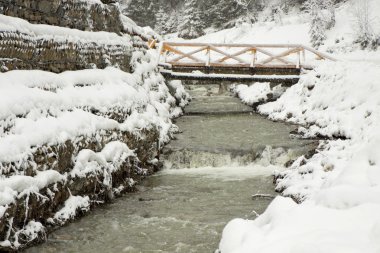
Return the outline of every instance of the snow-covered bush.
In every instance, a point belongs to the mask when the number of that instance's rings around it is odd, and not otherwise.
[[[355,20],[356,28],[356,38],[355,42],[361,45],[362,48],[369,48],[376,49],[378,45],[378,39],[374,33],[371,22],[372,22],[371,17],[370,5],[369,0],[358,0],[353,3],[353,12]]]
[[[246,85],[237,85],[237,86],[233,88],[233,92],[245,103],[249,105],[253,105],[253,104],[266,101],[268,98],[268,96],[271,92],[270,84],[268,83],[255,83],[250,86]]]
[[[311,42],[314,48],[318,48],[323,44],[326,38],[326,30],[332,28],[335,24],[335,11],[334,6],[332,0],[308,0],[304,3],[304,7],[310,15],[310,28],[309,33]]]

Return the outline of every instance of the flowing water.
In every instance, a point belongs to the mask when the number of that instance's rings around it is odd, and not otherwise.
[[[105,252],[166,252],[170,253],[179,252],[187,253],[194,252],[213,252],[217,249],[220,238],[220,234],[227,221],[235,217],[242,217],[251,218],[255,217],[252,211],[261,213],[269,203],[269,199],[260,199],[253,201],[251,195],[257,193],[274,194],[271,177],[264,176],[256,176],[252,175],[246,179],[241,179],[238,172],[235,178],[229,173],[228,179],[223,177],[223,168],[204,174],[193,174],[187,171],[179,174],[162,173],[147,179],[140,188],[138,193],[129,194],[117,200],[113,203],[96,209],[87,216],[53,233],[49,238],[47,243],[30,250],[27,252]],[[213,173],[218,174],[220,177],[212,177]]]
[[[270,198],[258,198],[252,199],[252,195],[257,193],[275,196],[271,174],[275,170],[285,169],[281,164],[313,149],[316,145],[312,141],[293,139],[289,134],[296,127],[285,124],[272,122],[250,112],[251,108],[244,106],[235,98],[228,94],[222,94],[216,89],[205,87],[192,90],[194,101],[187,109],[188,115],[176,120],[182,132],[166,147],[162,156],[166,169],[144,181],[137,192],[126,195],[116,200],[111,204],[99,207],[86,216],[56,231],[49,236],[47,243],[27,250],[27,252],[89,252],[93,253],[130,252],[154,252],[213,253],[218,247],[222,231],[227,222],[236,217],[254,219],[256,215],[262,213],[270,202]]]

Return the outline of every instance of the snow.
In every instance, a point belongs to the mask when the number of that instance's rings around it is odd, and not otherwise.
[[[227,79],[231,78],[236,80],[241,79],[254,79],[271,80],[275,79],[279,80],[286,80],[298,78],[300,77],[297,75],[285,75],[287,76],[281,75],[257,75],[251,76],[253,75],[239,74],[217,74],[213,73],[207,74],[201,72],[201,73],[195,72],[197,73],[176,72],[162,70],[161,73],[166,74],[164,73],[169,74],[173,76],[174,77],[179,78],[184,77],[192,79],[192,78],[196,79],[207,78],[214,79],[212,78],[219,79]]]
[[[0,74],[0,218],[10,227],[9,232],[0,242],[0,246],[16,249],[37,238],[43,237],[45,233],[44,223],[62,225],[76,216],[79,211],[86,212],[90,207],[90,196],[70,196],[59,211],[47,220],[40,218],[39,222],[26,219],[23,224],[13,224],[14,217],[5,217],[14,205],[25,199],[26,217],[28,217],[29,197],[34,194],[42,204],[53,199],[60,185],[69,189],[73,180],[94,176],[102,178],[107,197],[112,198],[114,193],[120,193],[123,189],[121,185],[112,190],[112,173],[125,167],[130,162],[138,162],[135,151],[130,149],[126,144],[119,141],[105,142],[116,139],[120,135],[128,132],[139,138],[145,138],[141,131],[146,130],[156,130],[159,135],[158,143],[162,144],[169,141],[171,135],[177,128],[170,119],[182,115],[182,106],[186,105],[189,96],[179,82],[173,84],[170,91],[163,76],[158,72],[156,50],[144,50],[143,41],[157,35],[153,32],[139,27],[127,17],[120,15],[120,19],[127,34],[120,35],[108,32],[93,32],[54,26],[30,23],[22,19],[0,15],[0,30],[6,38],[10,34],[32,43],[25,46],[33,47],[33,42],[52,41],[60,43],[63,49],[73,44],[95,44],[100,47],[115,47],[115,50],[130,48],[131,59],[130,63],[133,73],[127,73],[115,68],[68,71],[58,74],[37,70],[15,70]],[[66,145],[67,141],[74,144],[75,148],[72,160],[74,168],[65,168],[65,172],[57,172],[45,164],[41,165],[36,156],[40,152],[48,151],[51,146]],[[98,147],[105,145],[99,153],[75,146],[88,138],[98,140]],[[125,182],[131,187],[136,183],[132,178],[125,178]],[[87,0],[89,4],[104,5],[98,0]],[[145,173],[146,169],[136,167],[137,173]],[[41,193],[46,189],[46,197]],[[140,47],[133,48],[141,43]]]
[[[17,248],[21,246],[21,244],[19,241],[20,237],[23,241],[22,243],[26,244],[34,240],[40,236],[45,235],[46,231],[45,227],[39,222],[33,221],[29,221],[23,228],[15,233],[14,238],[15,241],[13,243],[8,240],[9,235],[6,235],[6,236],[5,240],[0,242],[0,246],[5,247],[13,247]],[[13,218],[11,218],[11,223],[13,222]]]
[[[300,82],[287,90],[277,101],[259,106],[258,111],[274,120],[284,120],[303,125],[299,130],[300,134],[307,137],[325,136],[330,137],[343,136],[349,138],[321,142],[319,152],[309,159],[299,158],[287,171],[279,173],[284,177],[277,180],[277,189],[282,190],[284,196],[291,196],[305,201],[298,205],[287,199],[276,199],[263,216],[254,221],[233,221],[225,228],[220,247],[223,253],[236,252],[250,252],[258,250],[262,252],[296,252],[311,248],[316,251],[329,252],[376,252],[379,248],[379,241],[371,238],[378,238],[378,226],[380,219],[380,160],[379,134],[380,124],[380,89],[377,83],[379,79],[380,67],[373,63],[356,63],[348,62],[330,63],[326,62],[311,72],[302,76]],[[248,92],[258,86],[253,85],[244,91]],[[239,237],[234,226],[239,226]],[[239,241],[237,244],[233,238]]]
[[[380,77],[380,66],[373,63],[341,62],[337,63],[328,63],[321,65],[313,71],[303,76],[298,84],[292,87],[276,102],[263,105],[258,108],[261,113],[266,114],[272,119],[285,120],[306,126],[300,127],[299,132],[306,137],[324,136],[331,137],[347,137],[347,140],[332,140],[325,143],[321,151],[312,158],[304,166],[299,166],[299,170],[309,171],[302,177],[297,170],[290,172],[284,180],[279,183],[278,188],[286,188],[284,193],[288,195],[294,194],[311,197],[316,194],[328,196],[328,188],[335,192],[334,187],[347,186],[354,187],[346,191],[351,192],[369,187],[367,193],[371,194],[372,189],[377,192],[376,188],[380,183],[380,166],[378,157],[380,157],[380,149],[378,145],[380,138],[378,130],[380,126],[379,101],[380,90],[377,83]],[[320,188],[325,189],[321,193]]]
[[[83,197],[81,196],[70,196],[65,202],[63,208],[56,213],[55,212],[54,219],[57,221],[63,224],[67,221],[72,219],[76,216],[78,211],[87,212],[90,208],[90,200],[88,196]]]
[[[267,100],[269,92],[270,93],[271,92],[270,83],[255,83],[250,86],[246,85],[239,85],[235,87],[234,87],[233,91],[237,96],[241,98],[242,102],[246,103],[251,105],[255,103],[260,102]]]
[[[291,196],[304,202],[295,204],[290,198],[279,197],[270,205],[265,213],[255,221],[233,220],[226,227],[219,247],[223,253],[236,252],[242,253],[255,251],[266,252],[300,252],[313,249],[317,252],[376,252],[380,248],[379,239],[380,203],[380,149],[379,145],[380,141],[380,87],[377,83],[380,78],[380,65],[372,62],[341,62],[325,62],[302,76],[299,82],[290,88],[276,101],[259,106],[258,111],[274,120],[282,120],[299,124],[299,134],[306,137],[345,137],[341,139],[322,141],[316,155],[310,158],[301,157],[287,170],[278,174],[283,175],[277,181],[276,188],[282,191],[283,196]],[[247,102],[261,92],[260,86],[253,84],[250,88],[240,86],[241,97],[248,98]]]
[[[15,165],[11,172],[7,167],[0,167],[0,217],[6,214],[7,208],[17,200],[34,194],[43,199],[48,197],[40,195],[40,190],[60,182],[64,184],[77,177],[87,177],[91,175],[102,175],[104,187],[109,187],[109,197],[113,197],[112,180],[112,172],[119,170],[128,159],[137,155],[124,143],[117,141],[109,142],[99,153],[84,148],[73,159],[75,163],[73,170],[63,174],[53,170],[34,171],[35,176],[26,176],[22,166],[26,162],[33,161],[34,152],[45,145],[63,144],[68,140],[76,142],[87,136],[94,136],[99,139],[109,130],[119,132],[127,131],[138,135],[142,129],[158,129],[161,144],[169,140],[171,132],[177,128],[170,119],[183,113],[181,108],[176,106],[176,99],[180,105],[185,105],[188,95],[178,82],[175,87],[180,88],[175,98],[171,95],[163,77],[156,71],[155,60],[151,52],[137,52],[131,56],[136,71],[132,74],[113,68],[107,68],[103,70],[91,70],[69,71],[59,74],[55,74],[43,71],[26,71],[18,70],[0,74],[0,163],[11,163]],[[88,196],[72,196],[61,210],[50,221],[61,224],[72,218],[78,210],[85,211],[89,208]],[[36,222],[30,229],[26,224],[15,236],[16,242],[5,240],[0,244],[16,248],[20,246],[17,237],[23,233],[31,240],[44,230],[39,229]],[[120,117],[119,121],[110,118],[114,114]],[[131,179],[126,179],[132,187],[135,182]],[[141,173],[145,172],[142,167]]]
[[[9,178],[0,178],[0,206],[4,206],[13,203],[16,197],[22,196],[25,193],[32,191],[37,192],[41,189],[49,185],[65,180],[65,177],[56,171],[48,170],[49,171],[38,172],[36,176],[34,177],[17,175]]]
[[[99,153],[86,149],[80,150],[73,159],[75,163],[74,168],[63,174],[53,170],[39,171],[33,157],[38,148],[44,149],[44,146],[61,145],[68,141],[74,143],[83,141],[83,137],[96,138],[100,142],[110,129],[116,133],[129,132],[138,135],[143,129],[156,129],[160,135],[158,141],[162,144],[170,139],[170,134],[177,128],[172,122],[170,118],[181,115],[182,109],[175,104],[185,105],[188,95],[178,82],[174,87],[173,94],[176,94],[176,98],[171,95],[163,77],[157,72],[155,51],[137,51],[132,54],[131,63],[135,71],[130,74],[114,68],[69,71],[58,74],[42,71],[32,70],[28,71],[18,70],[0,74],[0,218],[4,216],[8,208],[19,199],[28,198],[33,193],[43,200],[49,198],[40,194],[40,190],[50,186],[55,187],[58,182],[65,184],[78,177],[86,178],[92,175],[101,175],[103,179],[102,183],[109,191],[108,195],[111,199],[115,190],[116,194],[121,189],[112,189],[112,172],[117,171],[132,158],[137,159],[135,153],[125,143],[114,141],[106,144]],[[64,207],[53,217],[46,221],[61,224],[73,217],[78,210],[87,211],[89,207],[89,196],[72,196],[66,202]],[[12,235],[15,240],[3,240],[0,245],[17,248],[22,244],[17,241],[18,236],[26,236],[32,241],[38,234],[44,232],[44,227],[38,222],[24,226]],[[26,176],[23,168],[26,163],[33,169],[32,176]],[[136,182],[127,178],[126,182],[131,186]],[[48,197],[54,196],[54,192],[48,190]],[[11,171],[6,165],[12,165]],[[146,171],[141,167],[141,174]]]
[[[109,143],[104,147],[102,151],[97,153],[93,151],[88,149],[84,149],[79,152],[75,160],[75,165],[73,169],[70,174],[71,177],[85,177],[92,172],[103,172],[108,175],[119,168],[120,165],[129,157],[134,157],[136,156],[134,152],[128,148],[126,144],[118,141],[114,141]],[[109,185],[109,182],[105,182],[105,185]]]
[[[317,205],[310,201],[305,202],[301,205],[298,205],[289,198],[277,197],[270,205],[264,213],[254,221],[249,221],[240,219],[236,219],[230,222],[225,228],[220,246],[221,252],[241,253],[250,252],[281,252],[285,253],[304,252],[358,252],[377,252],[380,248],[380,242],[378,239],[380,235],[380,206],[367,203],[347,210],[333,209]]]
[[[233,219],[224,229],[219,248],[222,253],[273,252],[379,252],[380,248],[380,109],[380,51],[362,51],[353,42],[355,37],[354,24],[349,1],[340,5],[337,10],[337,22],[335,27],[327,33],[327,38],[320,50],[331,52],[341,60],[337,62],[320,62],[315,69],[302,74],[299,82],[285,91],[277,101],[263,104],[257,107],[258,112],[267,116],[273,120],[279,120],[299,124],[298,132],[300,136],[314,138],[324,136],[327,140],[321,140],[316,154],[309,158],[301,156],[286,170],[277,173],[276,189],[282,192],[283,197],[277,197],[262,215],[255,220]],[[289,23],[275,27],[268,23],[266,27],[273,26],[266,34],[255,32],[265,28],[252,27],[252,32],[241,33],[242,27],[207,35],[199,40],[210,38],[219,43],[224,36],[239,42],[258,41],[263,42],[272,35],[275,40],[276,33],[285,27],[289,30],[289,36],[284,36],[293,40],[292,33],[298,22],[299,36],[305,36],[300,42],[308,44],[308,34],[301,29],[305,24],[301,15],[285,22],[295,22],[293,27]],[[247,104],[253,104],[264,99],[271,91],[266,84],[254,84],[250,86],[240,85],[235,86],[235,93]],[[379,18],[380,1],[370,1],[375,33],[379,33]]]
[[[40,24],[32,24],[25,20],[18,18],[7,16],[0,14],[0,30],[4,32],[18,32],[22,34],[18,36],[27,36],[34,37],[35,40],[42,39],[47,39],[45,40],[53,39],[57,42],[62,42],[66,43],[71,42],[81,42],[85,43],[92,42],[96,42],[97,44],[108,45],[119,45],[132,46],[132,41],[130,36],[126,34],[122,36],[117,35],[116,33],[102,32],[96,32],[84,31],[62,27]]]
[[[24,241],[26,237],[29,242],[32,241],[37,238],[42,234],[45,234],[45,227],[39,222],[33,221],[29,221],[24,227],[22,230],[16,232],[15,235],[15,242],[12,244],[17,248],[22,245],[18,242],[18,239],[21,237]]]
[[[257,23],[251,24],[242,23],[241,25],[232,28],[210,33],[190,41],[192,42],[213,43],[259,44],[301,44],[307,46],[311,46],[309,34],[309,24],[310,20],[309,15],[298,10],[294,10],[282,17],[282,22],[268,21],[268,13],[261,12]],[[379,62],[380,56],[380,51],[363,51],[359,50],[359,45],[354,45],[355,38],[357,31],[356,23],[353,11],[353,5],[358,1],[354,0],[339,2],[336,9],[336,25],[326,32],[326,39],[323,45],[317,50],[331,54],[336,58],[350,60],[363,60]],[[380,34],[380,1],[374,0],[369,0],[370,8],[370,20],[372,24],[372,29],[375,34]],[[178,38],[176,34],[171,34],[166,36],[167,41],[184,42],[189,42],[189,41]],[[191,49],[183,51],[190,53]],[[235,52],[230,49],[230,53]]]
[[[0,217],[3,217],[5,213],[6,209],[7,211],[7,206],[0,206]]]
[[[175,102],[173,97],[169,94],[163,78],[159,74],[152,75],[144,81],[140,78],[150,66],[144,66],[134,74],[126,73],[116,69],[70,71],[58,74],[41,71],[11,71],[0,75],[0,160],[4,162],[16,161],[33,151],[31,147],[46,144],[56,144],[71,140],[80,135],[88,136],[100,130],[110,130],[133,131],[144,128],[148,128],[154,125],[162,129],[162,141],[168,140],[166,136],[172,125],[170,121],[172,106]],[[95,109],[104,115],[110,111],[123,112],[130,115],[125,121],[120,123],[114,120],[90,113],[89,108]],[[156,92],[150,88],[158,84],[159,88]],[[176,107],[177,115],[181,111]]]
[[[358,50],[359,46],[353,44],[355,34],[351,3],[347,1],[340,4],[336,14],[336,25],[326,33],[327,39],[319,50],[331,53],[342,61],[320,63],[315,69],[302,75],[299,83],[286,90],[278,100],[258,106],[258,111],[274,120],[281,120],[301,125],[298,130],[301,137],[327,137],[326,141],[321,141],[317,153],[310,158],[300,157],[286,170],[278,166],[256,165],[249,167],[239,167],[232,171],[225,168],[207,168],[161,172],[216,176],[228,180],[275,173],[279,175],[276,186],[283,196],[275,198],[263,215],[254,220],[233,219],[224,229],[220,244],[221,253],[268,252],[380,252],[380,98],[380,50],[375,52]],[[170,119],[181,115],[181,108],[174,106],[178,99],[181,106],[186,105],[186,94],[179,83],[172,82],[166,87],[163,77],[155,72],[156,60],[152,53],[135,52],[132,56],[132,64],[135,70],[134,74],[129,74],[116,69],[70,71],[58,74],[41,71],[12,71],[0,75],[0,163],[19,163],[28,159],[38,147],[63,143],[68,140],[74,141],[81,136],[88,136],[110,130],[137,132],[143,129],[155,128],[159,130],[161,143],[168,141],[171,131],[176,128]],[[23,171],[15,171],[11,177],[5,177],[0,169],[0,217],[4,216],[7,209],[16,199],[72,177],[86,177],[90,173],[103,173],[104,184],[110,186],[109,173],[118,169],[122,162],[129,157],[134,157],[134,151],[122,142],[110,142],[99,152],[83,149],[74,157],[75,167],[70,173],[62,174],[52,170],[37,172],[33,177],[23,175]],[[301,44],[310,45],[308,15],[291,13],[283,18],[281,23],[269,22],[260,17],[258,22],[252,25],[244,24],[237,27],[209,34],[192,41],[209,43],[290,44]],[[0,15],[0,31],[20,32],[22,36],[66,42],[77,42],[132,46],[131,36],[104,32],[89,32],[45,25],[36,25],[20,19]],[[271,89],[268,83],[250,85],[239,85],[234,88],[236,93],[246,104],[254,104],[265,100],[271,92],[283,93],[283,89]],[[78,211],[87,211],[90,205],[89,196],[71,196],[53,218],[62,223],[74,217]],[[31,221],[16,233],[16,240],[13,244],[5,238],[0,245],[18,247],[18,235],[33,239],[45,230],[40,222]],[[380,33],[380,1],[370,0],[374,33]],[[126,30],[145,33],[126,17],[121,17]],[[119,113],[129,115],[121,122],[109,118],[108,113]],[[169,93],[169,88],[177,89],[174,98]]]

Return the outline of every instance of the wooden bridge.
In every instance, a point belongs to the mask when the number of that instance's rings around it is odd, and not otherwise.
[[[192,80],[205,81],[258,82],[267,82],[289,84],[293,84],[298,82],[301,69],[311,69],[316,65],[319,60],[329,60],[336,61],[333,57],[306,46],[298,44],[227,44],[193,43],[163,42],[160,46],[159,64],[161,73],[168,79]]]

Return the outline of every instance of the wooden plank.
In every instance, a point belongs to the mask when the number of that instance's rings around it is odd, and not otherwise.
[[[302,62],[302,68],[311,69],[314,67],[313,66],[305,64],[305,51],[315,55],[321,59],[326,59],[334,61],[337,60],[328,55],[309,47],[297,44],[225,44],[191,43],[172,43],[165,42],[161,43],[159,60],[163,61],[174,66],[182,66],[189,69],[199,67],[212,67],[216,68],[229,67],[238,69],[241,68],[289,68],[289,69],[301,67]],[[224,55],[213,62],[210,54],[207,55],[207,59],[200,59],[193,55],[207,49],[211,50]],[[250,63],[245,62],[245,60],[237,57],[251,50],[254,50],[253,56],[250,60]],[[287,50],[279,54],[275,54],[264,48],[286,48]],[[173,47],[199,47],[189,53],[186,53],[181,50]],[[168,51],[178,55],[176,58],[170,60],[164,59],[161,55],[166,56]],[[238,49],[238,51],[234,53],[229,53],[217,47],[229,47]],[[297,62],[293,62],[285,58],[287,56],[292,54],[297,52]],[[257,63],[257,55],[254,54],[259,52],[269,57]],[[238,62],[233,64],[224,62],[229,59],[232,59]],[[189,58],[191,61],[186,62],[186,61],[181,62],[179,61],[185,58]],[[272,64],[270,63],[275,60],[280,61],[280,64]]]
[[[180,42],[165,42],[163,43],[167,44],[171,46],[182,47],[197,47],[206,46],[210,45],[214,47],[227,47],[232,48],[247,47],[251,47],[256,48],[254,47],[274,48],[291,48],[302,47],[302,45],[300,44],[231,44],[211,43],[200,43]]]
[[[149,39],[148,42],[148,47],[151,49],[155,49],[156,48],[156,44],[157,40],[153,39]]]
[[[299,48],[292,48],[288,50],[286,50],[286,51],[279,54],[277,54],[264,60],[264,61],[259,62],[259,64],[266,64],[276,59],[279,60],[280,60],[280,58],[287,56],[291,55],[290,54],[299,52],[299,51],[303,49]]]
[[[187,56],[191,56],[197,53],[207,49],[209,47],[202,47],[200,48],[195,50],[178,57],[170,61],[173,62],[177,62],[183,59],[189,57]]]
[[[189,63],[177,62],[169,62],[171,61],[167,62],[169,64],[173,66],[183,66],[187,67],[185,66],[192,67],[199,67],[206,66],[206,63],[204,62],[193,62]]]
[[[309,51],[322,58],[323,59],[327,59],[333,61],[337,61],[337,59],[333,58],[333,57],[326,54],[318,51],[310,47],[302,45],[302,49],[303,48],[308,51]]]
[[[296,68],[296,65],[293,63],[291,64],[282,65],[278,64],[264,64],[266,65],[260,64],[256,64],[255,63],[254,68],[269,68],[267,69],[274,68],[280,68],[289,69]],[[217,67],[224,68],[222,67],[231,68],[237,68],[235,69],[242,68],[249,68],[252,66],[249,64],[232,64],[210,63],[210,67]],[[169,62],[167,63],[173,66],[186,67],[192,68],[201,67],[207,66],[204,64],[206,63],[200,63],[202,62],[196,63],[191,63],[173,62]]]
[[[304,45],[298,44],[235,44],[207,43],[202,43],[176,42],[163,42],[163,44],[171,46],[182,47],[205,47],[209,45],[213,46],[214,47],[227,47],[231,48],[248,47],[256,48],[254,47],[261,48],[304,48],[304,49],[313,53],[324,59],[333,60],[331,61],[336,61],[336,59],[329,55],[318,51],[310,47]]]
[[[231,55],[236,57],[238,56],[247,52],[247,51],[251,51],[253,49],[251,47],[247,48],[246,48],[237,52]],[[219,59],[215,62],[223,62],[228,59],[230,59],[230,57],[226,56],[224,57]]]
[[[187,58],[189,58],[195,61],[196,62],[205,62],[191,55],[187,55],[187,54],[179,50],[174,48],[169,45],[165,44],[164,47],[165,50],[172,52],[176,54],[179,54],[185,56]]]
[[[257,51],[267,55],[267,56],[274,57],[275,57],[274,54],[273,54],[270,52],[266,50],[260,48],[256,48]],[[283,63],[288,64],[292,64],[290,65],[295,64],[287,60],[280,58],[278,60]]]
[[[248,63],[247,63],[243,60],[236,56],[234,56],[225,52],[224,52],[221,50],[220,50],[217,48],[211,45],[209,45],[210,49],[216,52],[226,56],[226,57],[231,58],[241,63],[246,64],[250,64]]]
[[[256,48],[252,50],[252,54],[251,63],[250,67],[254,67],[256,63],[257,59],[257,52]]]
[[[280,76],[273,75],[273,76],[267,75],[269,76],[257,75],[225,75],[211,74],[195,75],[191,73],[177,73],[169,71],[162,71],[161,73],[165,78],[173,80],[183,80],[216,81],[220,81],[243,82],[266,82],[281,83],[294,84],[299,81],[299,76],[288,75]]]

